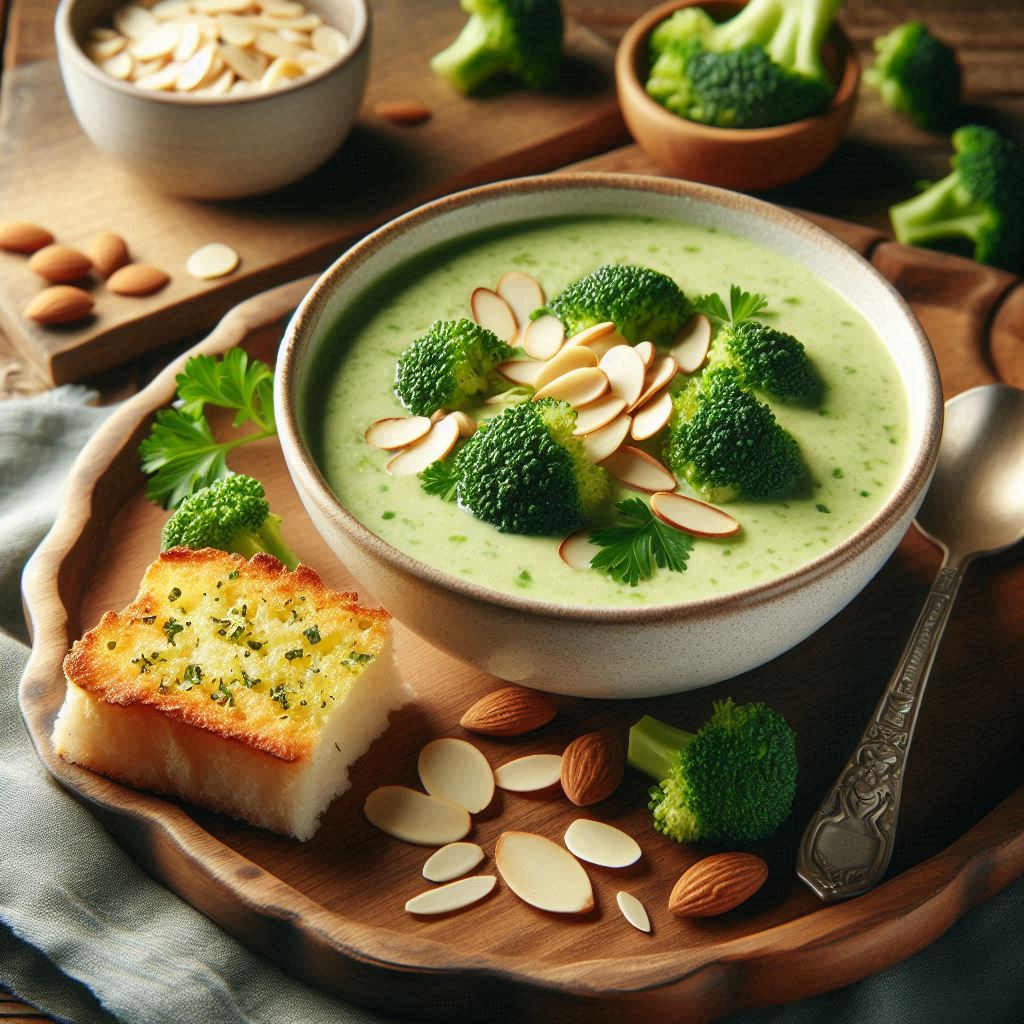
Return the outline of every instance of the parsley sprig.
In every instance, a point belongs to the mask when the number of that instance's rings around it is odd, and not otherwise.
[[[151,477],[146,488],[149,499],[168,508],[175,508],[191,493],[230,475],[226,457],[236,447],[277,434],[273,405],[273,372],[266,363],[250,359],[243,349],[232,349],[221,361],[205,354],[191,357],[177,380],[179,401],[176,407],[159,411],[149,434],[141,444],[139,450],[143,472]],[[215,437],[205,414],[207,405],[234,410],[232,426],[235,430],[251,423],[255,429],[224,440]]]
[[[454,464],[454,460],[444,461],[438,460],[429,466],[419,474],[422,488],[426,493],[440,496],[442,500],[451,502],[456,500],[457,475]]]
[[[618,503],[616,507],[623,524],[597,530],[592,534],[589,541],[602,549],[591,559],[591,566],[632,587],[652,576],[656,567],[678,572],[685,571],[694,542],[690,536],[663,523],[655,517],[646,503],[641,498],[629,498]]]
[[[697,312],[703,313],[717,323],[738,322],[753,318],[767,309],[768,301],[764,295],[747,292],[735,284],[730,287],[729,307],[727,307],[721,296],[715,292],[695,299],[693,305]]]

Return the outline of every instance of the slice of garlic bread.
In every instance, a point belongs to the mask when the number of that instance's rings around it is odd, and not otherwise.
[[[388,613],[358,606],[356,595],[332,591],[305,565],[290,573],[275,558],[259,553],[249,560],[217,550],[176,548],[164,552],[147,570],[136,599],[120,613],[110,611],[72,647],[63,664],[69,690],[53,731],[53,746],[63,758],[137,787],[169,794],[268,829],[306,839],[314,834],[324,809],[349,786],[348,768],[386,728],[389,711],[402,705],[406,695],[392,664]]]

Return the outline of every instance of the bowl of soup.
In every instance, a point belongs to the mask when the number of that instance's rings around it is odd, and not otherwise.
[[[312,521],[356,579],[408,627],[454,656],[502,679],[553,692],[592,697],[638,698],[708,685],[760,665],[800,642],[840,611],[880,569],[911,523],[931,476],[942,426],[941,388],[931,347],[905,301],[867,261],[817,226],[759,200],[699,184],[627,175],[561,174],[504,182],[445,197],[395,219],[349,250],[316,282],[288,325],[278,364],[275,400],[282,446],[292,478]],[[797,441],[807,473],[799,489],[771,498],[743,498],[720,503],[742,528],[728,536],[693,538],[684,572],[658,569],[635,585],[593,568],[575,568],[558,556],[563,537],[502,533],[455,502],[427,493],[419,475],[388,472],[394,454],[366,444],[367,427],[380,420],[410,418],[395,392],[396,361],[437,320],[473,319],[476,289],[490,290],[510,271],[529,276],[549,298],[601,265],[639,265],[671,277],[687,297],[729,294],[732,284],[768,299],[764,320],[801,341],[823,385],[816,402],[770,402],[778,423]],[[483,422],[504,408],[482,393],[467,418]],[[608,507],[641,494],[613,479]],[[677,492],[700,498],[683,479]],[[658,456],[656,437],[646,447]]]

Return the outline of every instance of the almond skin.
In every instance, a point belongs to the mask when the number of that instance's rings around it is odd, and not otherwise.
[[[114,272],[107,280],[107,287],[116,294],[135,297],[148,295],[160,290],[168,284],[170,279],[166,273],[158,268],[140,263],[133,263],[122,267]]]
[[[421,123],[427,120],[432,116],[430,110],[421,104],[414,101],[382,101],[375,105],[374,112],[377,117],[401,125],[411,125]]]
[[[27,222],[11,221],[0,223],[0,248],[9,251],[28,254],[32,253],[54,242],[54,237],[51,232],[40,226]]]
[[[488,694],[471,706],[463,716],[460,723],[465,729],[477,733],[494,736],[517,736],[537,729],[551,721],[556,713],[556,707],[550,700],[537,692],[508,686]]]
[[[115,271],[129,262],[129,254],[127,244],[122,237],[110,231],[104,231],[97,235],[90,244],[87,250],[87,254],[91,259],[98,274],[105,279],[110,277]]]
[[[94,303],[92,297],[82,289],[66,285],[57,285],[45,289],[34,297],[24,309],[23,314],[25,318],[43,325],[68,323],[82,319],[91,313]]]
[[[614,792],[623,777],[625,766],[625,753],[622,742],[612,732],[602,731],[584,734],[569,744],[562,755],[561,774],[561,785],[569,801],[578,806],[588,806],[604,800]]]
[[[677,917],[706,917],[720,915],[743,903],[761,888],[768,876],[768,867],[762,859],[754,854],[730,852],[712,855],[692,865],[677,881],[669,897],[668,910]]]
[[[86,276],[92,270],[92,261],[84,254],[68,246],[58,243],[54,243],[37,250],[29,259],[28,265],[30,269],[52,283],[58,283],[76,281]]]

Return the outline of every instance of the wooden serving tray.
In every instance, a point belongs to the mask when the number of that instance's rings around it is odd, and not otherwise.
[[[623,730],[644,711],[694,729],[708,716],[712,699],[769,700],[797,729],[800,778],[794,811],[777,835],[757,848],[771,866],[769,882],[749,903],[722,918],[680,922],[666,912],[667,895],[678,874],[707,851],[678,846],[653,832],[645,805],[646,782],[630,770],[614,797],[582,812],[559,795],[526,797],[500,792],[469,834],[488,854],[481,871],[492,872],[495,840],[505,829],[526,829],[560,840],[570,821],[583,814],[613,823],[638,838],[644,857],[625,872],[587,867],[595,886],[595,911],[577,919],[546,915],[523,904],[501,883],[483,904],[440,919],[416,919],[402,911],[405,900],[427,887],[419,872],[429,851],[388,839],[362,818],[365,794],[380,783],[416,784],[416,753],[430,737],[463,735],[457,720],[472,701],[498,684],[396,625],[398,664],[418,695],[352,770],[353,788],[330,808],[315,839],[302,844],[106,780],[54,757],[48,738],[65,690],[60,662],[71,641],[109,608],[120,608],[133,597],[144,568],[156,555],[163,512],[145,501],[135,451],[154,411],[170,400],[183,357],[111,417],[77,461],[59,519],[25,571],[24,594],[35,642],[20,691],[22,710],[40,757],[59,782],[87,804],[147,870],[234,935],[298,976],[349,1000],[418,1018],[614,1021],[669,1009],[674,1020],[705,1021],[745,1008],[796,999],[846,984],[910,955],[1024,871],[1024,787],[1020,786],[1024,690],[1018,685],[1024,569],[1018,551],[980,562],[969,572],[922,710],[908,775],[894,861],[886,882],[864,897],[826,908],[795,877],[792,862],[803,826],[857,738],[901,650],[940,557],[913,529],[874,581],[833,621],[785,656],[735,680],[675,697],[628,703],[558,699],[559,717],[537,735],[506,741],[474,739],[493,765],[527,752],[560,752],[573,737],[598,726]],[[907,294],[932,334],[949,394],[1000,376],[1020,383],[1024,293],[1016,279],[962,260],[903,248],[852,225],[826,224],[865,252]],[[241,448],[236,468],[263,479],[295,550],[337,588],[352,582],[306,519],[273,441]],[[218,353],[240,343],[256,356],[272,359],[284,315],[304,293],[309,280],[274,289],[235,308],[195,351]],[[619,888],[635,893],[650,910],[653,935],[633,931],[614,906]]]

